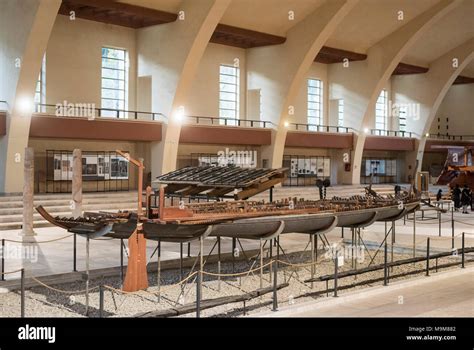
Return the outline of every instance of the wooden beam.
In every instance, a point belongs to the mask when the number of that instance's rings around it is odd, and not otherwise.
[[[316,57],[314,61],[319,63],[330,64],[343,62],[344,59],[348,59],[350,61],[359,61],[367,59],[367,55],[350,51],[334,48],[323,46]]]
[[[218,24],[211,38],[210,42],[243,48],[249,48],[263,46],[283,44],[287,39],[284,37],[274,35],[251,30],[236,27],[222,24]]]
[[[400,62],[392,74],[393,75],[398,75],[417,74],[422,74],[428,72],[429,68],[413,65]]]
[[[462,84],[470,84],[474,83],[474,78],[465,76],[458,76],[455,80],[453,84],[457,85]]]
[[[58,12],[60,14],[70,16],[70,11],[74,11],[76,17],[95,21],[105,23],[113,24],[133,28],[141,28],[147,26],[172,22],[177,19],[177,15],[175,14],[149,8],[117,2],[109,0],[63,0],[62,4]]]

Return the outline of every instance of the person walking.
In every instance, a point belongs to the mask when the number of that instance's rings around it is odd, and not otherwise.
[[[440,200],[441,202],[442,196],[442,189],[439,189],[436,196],[437,206],[440,207],[441,205]]]
[[[468,214],[467,208],[471,203],[471,191],[467,184],[465,184],[463,189],[461,193],[461,202],[463,210],[462,213],[464,214]]]
[[[461,195],[461,190],[458,184],[457,183],[455,187],[452,191],[452,199],[454,203],[455,212],[456,211],[458,211],[460,207]]]

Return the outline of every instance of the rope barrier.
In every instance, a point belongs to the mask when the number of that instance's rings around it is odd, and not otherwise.
[[[278,262],[291,267],[302,268],[312,266],[312,265],[316,265],[321,262],[314,261],[316,262],[307,263],[295,264],[280,260],[275,260]]]
[[[204,271],[201,272],[206,275],[214,276],[219,277],[217,276],[224,277],[235,277],[249,274],[250,273],[257,271],[259,271],[264,268],[274,263],[274,261],[273,261],[268,262],[268,263],[258,267],[258,268],[253,269],[246,271],[238,273],[233,273],[223,274],[215,273]]]
[[[83,290],[69,291],[61,290],[50,286],[44,283],[36,278],[32,276],[31,278],[39,284],[51,290],[64,294],[75,294],[86,293],[87,291],[87,290]],[[100,288],[97,285],[96,287],[90,288],[88,290],[90,292]]]
[[[7,239],[3,239],[6,241],[4,242],[9,242],[25,244],[35,244],[48,243],[61,240],[75,235],[73,234],[71,234],[69,235],[54,239],[45,241],[33,242],[26,242],[15,240]]]
[[[121,294],[130,295],[136,295],[141,296],[140,293],[143,292],[154,295],[158,295],[164,293],[162,292],[178,286],[186,282],[197,274],[200,271],[196,271],[194,272],[184,279],[172,285],[166,286],[161,287],[160,291],[158,292],[154,292],[143,290],[141,291],[129,292],[118,289],[108,285],[103,285],[105,286],[103,287]]]
[[[19,269],[17,270],[6,272],[0,272],[0,275],[6,275],[15,273],[23,271],[21,270],[23,269]]]

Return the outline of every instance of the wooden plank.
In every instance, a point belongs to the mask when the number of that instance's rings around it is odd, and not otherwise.
[[[241,295],[235,295],[203,300],[201,302],[200,309],[203,310],[227,304],[245,301],[273,292],[273,287],[266,287]],[[189,313],[196,311],[196,303],[195,302],[165,310],[159,310],[142,313],[135,315],[135,317],[146,318],[159,318],[177,316]],[[288,287],[290,283],[282,283],[277,286],[277,290]]]

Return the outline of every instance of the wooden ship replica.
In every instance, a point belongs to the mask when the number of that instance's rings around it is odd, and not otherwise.
[[[129,211],[114,213],[93,213],[87,212],[80,218],[53,217],[41,206],[35,208],[46,220],[73,233],[92,238],[103,236],[121,239],[129,239],[130,256],[124,290],[134,290],[146,288],[147,284],[143,280],[146,276],[146,239],[164,242],[188,242],[208,236],[253,239],[271,239],[281,234],[294,233],[321,234],[329,231],[336,227],[358,228],[367,226],[376,221],[394,221],[413,211],[421,204],[416,190],[404,191],[396,195],[380,195],[367,186],[365,194],[344,198],[339,197],[315,199],[291,198],[269,202],[243,199],[241,193],[245,196],[266,190],[285,179],[285,169],[252,169],[232,168],[224,170],[220,167],[206,168],[185,168],[159,177],[158,206],[151,206],[153,191],[147,187],[145,206],[142,202],[142,193],[139,193],[137,211]],[[177,190],[183,193],[198,193],[199,189],[203,192],[226,193],[233,192],[236,199],[230,200],[183,204],[182,200],[179,206],[165,206],[165,196],[175,194]],[[135,159],[129,160],[139,168],[139,188],[142,188],[143,164]],[[205,176],[208,182],[203,182],[198,173]]]
[[[436,182],[437,185],[448,185],[451,189],[458,185],[462,187],[467,184],[471,189],[474,188],[474,175],[473,152],[474,147],[470,146],[432,146],[438,148],[446,148],[448,149],[446,162]]]

